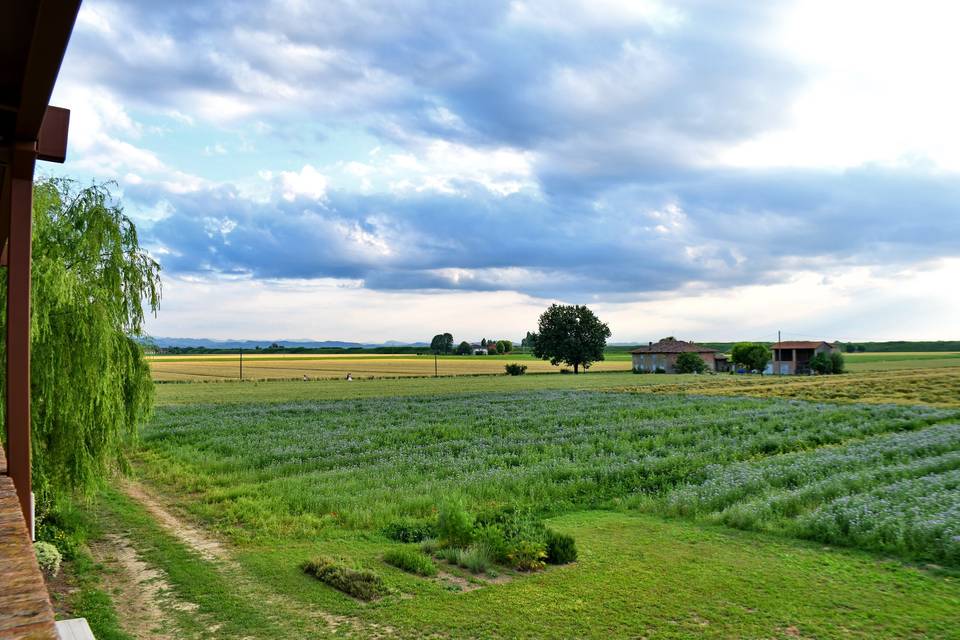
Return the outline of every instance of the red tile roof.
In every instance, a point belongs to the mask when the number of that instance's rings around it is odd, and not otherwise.
[[[717,353],[717,350],[702,346],[692,342],[665,339],[645,347],[641,347],[630,352],[633,354],[656,353],[682,353],[686,352],[697,353]]]
[[[783,341],[785,342],[774,343],[771,348],[774,349],[815,349],[823,345],[833,348],[834,345],[825,341]]]

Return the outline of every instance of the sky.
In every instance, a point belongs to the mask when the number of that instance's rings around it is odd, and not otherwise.
[[[306,0],[119,2],[84,0],[52,102],[72,110],[67,163],[44,170],[85,183],[107,181],[163,270],[163,301],[146,328],[153,336],[237,339],[424,340],[448,330],[459,339],[521,338],[549,303],[588,304],[611,328],[613,342],[643,342],[667,335],[700,341],[794,339],[960,339],[960,86],[954,80],[960,6],[949,2],[829,1],[487,0],[480,2],[405,0],[310,1]]]

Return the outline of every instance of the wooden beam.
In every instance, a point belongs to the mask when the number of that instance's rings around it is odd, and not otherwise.
[[[81,4],[80,0],[41,0],[33,30],[29,54],[27,59],[15,130],[15,139],[19,141],[36,141],[38,137],[65,51]]]
[[[35,156],[26,149],[19,149],[14,158],[9,193],[9,236],[7,248],[7,305],[6,346],[7,350],[6,373],[7,385],[6,414],[8,475],[12,478],[28,530],[33,534],[33,521],[30,430],[31,426],[30,341],[31,230],[32,224],[32,184]]]
[[[40,160],[61,163],[65,162],[67,147],[70,111],[60,107],[48,106],[37,138],[37,158]]]

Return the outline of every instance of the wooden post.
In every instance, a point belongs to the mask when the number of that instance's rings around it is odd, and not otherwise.
[[[34,146],[32,150],[19,150],[15,157],[10,187],[10,211],[7,259],[7,333],[6,337],[7,357],[7,392],[6,413],[8,474],[13,479],[25,521],[32,537],[34,530],[32,499],[30,431],[31,427],[30,378],[30,314],[32,202],[32,179],[36,152]]]

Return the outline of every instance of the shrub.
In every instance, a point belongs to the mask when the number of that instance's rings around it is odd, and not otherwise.
[[[574,538],[570,535],[558,533],[548,529],[546,544],[547,562],[554,564],[566,564],[576,561],[578,554],[576,547]]]
[[[844,373],[845,369],[845,362],[844,357],[841,353],[837,352],[831,352],[830,357],[829,355],[832,364],[833,374],[839,374]]]
[[[508,375],[515,376],[523,375],[527,369],[527,365],[516,363],[510,363],[505,365],[505,370]]]
[[[50,576],[56,576],[59,571],[62,560],[62,556],[57,547],[52,544],[47,542],[40,541],[34,543],[34,548],[38,564],[41,570]]]
[[[483,545],[475,544],[460,552],[457,564],[475,574],[483,573],[489,569],[492,563],[491,555],[488,549]]]
[[[690,352],[685,352],[678,355],[676,360],[675,371],[678,373],[704,373],[707,369],[707,364],[699,354]]]
[[[476,527],[474,537],[477,545],[485,547],[489,553],[491,559],[495,562],[506,562],[509,547],[502,528],[496,524],[487,524]]]
[[[665,374],[666,372],[665,368],[661,367],[657,367],[655,371],[655,373],[660,374]]]
[[[371,601],[385,594],[387,590],[380,576],[372,571],[364,569],[355,569],[347,567],[327,557],[322,557],[305,562],[302,566],[302,570],[341,592],[362,600]]]
[[[432,522],[424,520],[420,520],[408,518],[391,521],[382,529],[382,533],[388,538],[395,541],[408,543],[419,542],[435,536],[435,528]]]
[[[534,571],[544,569],[547,555],[544,543],[536,541],[526,540],[521,540],[512,545],[510,552],[508,554],[508,559],[513,567],[522,571]]]
[[[408,572],[423,576],[434,576],[437,572],[436,566],[432,560],[423,554],[413,550],[405,548],[389,550],[383,558],[386,563]]]
[[[462,547],[468,546],[472,540],[473,528],[473,522],[471,518],[459,503],[449,502],[439,510],[436,531],[443,546]]]
[[[825,375],[833,373],[833,363],[830,357],[824,353],[816,353],[809,361],[809,368],[816,373]]]

